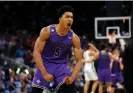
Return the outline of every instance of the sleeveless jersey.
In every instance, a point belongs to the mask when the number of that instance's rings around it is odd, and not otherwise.
[[[100,52],[99,55],[98,65],[98,69],[110,69],[110,58],[108,54],[108,52],[105,52],[104,54]]]
[[[122,72],[120,68],[120,63],[119,62],[115,62],[114,60],[112,67],[112,73],[121,73]],[[123,65],[123,60],[122,63]]]
[[[58,63],[56,64],[60,63],[59,64],[63,63],[67,63],[68,61],[68,56],[72,46],[72,37],[73,33],[70,29],[70,31],[68,31],[68,34],[64,36],[59,36],[56,31],[55,27],[52,25],[50,25],[50,34],[49,38],[46,43],[43,51],[41,55],[44,63]]]

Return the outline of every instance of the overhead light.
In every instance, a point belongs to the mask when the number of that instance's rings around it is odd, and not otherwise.
[[[28,74],[29,74],[29,73],[28,69],[25,69],[25,73]]]
[[[16,72],[16,74],[19,74],[20,70],[20,68],[18,68]]]
[[[10,67],[9,72],[12,72],[11,68]]]

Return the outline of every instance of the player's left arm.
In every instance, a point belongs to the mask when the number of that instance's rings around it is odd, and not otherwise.
[[[110,65],[110,69],[114,68],[113,67],[113,60],[111,59]]]
[[[89,43],[89,46],[92,47],[93,50],[97,53],[99,53],[99,51],[93,44]]]
[[[72,77],[73,80],[75,80],[75,79],[79,73],[83,65],[83,62],[81,61],[82,59],[82,53],[83,55],[80,45],[80,40],[78,36],[74,33],[73,32],[72,42],[73,44],[74,54],[76,62],[76,64],[74,68],[74,70],[71,77]]]
[[[119,61],[120,65],[120,69],[123,70],[124,68],[124,66],[122,62],[122,58],[121,57]]]

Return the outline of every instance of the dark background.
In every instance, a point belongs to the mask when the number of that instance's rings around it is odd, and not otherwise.
[[[58,22],[57,13],[56,14],[57,9],[63,5],[68,5],[72,6],[75,10],[74,15],[74,23],[72,28],[73,28],[76,33],[81,35],[83,34],[87,34],[89,37],[89,39],[94,39],[94,18],[97,17],[116,16],[128,16],[132,14],[132,2],[123,2],[117,1],[113,2],[106,1],[108,2],[102,1],[70,1],[57,1],[47,2],[43,1],[37,2],[39,1],[34,2],[28,1],[23,2],[21,1],[14,1],[10,2],[6,1],[1,1],[0,4],[0,27],[1,31],[5,31],[4,32],[8,30],[13,31],[19,29],[25,29],[30,32],[34,32],[38,34],[39,33],[41,28],[48,25],[52,23],[56,23]]]

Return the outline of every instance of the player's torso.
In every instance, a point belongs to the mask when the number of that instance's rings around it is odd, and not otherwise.
[[[65,36],[59,36],[56,31],[55,27],[52,25],[50,25],[50,34],[49,38],[46,43],[46,44],[42,53],[42,58],[45,64],[45,62],[61,63],[66,63],[68,60],[68,56],[72,46],[72,37],[73,33],[72,31],[68,31],[68,34]]]
[[[84,54],[84,58],[85,60],[89,60],[89,61],[85,63],[84,68],[90,68],[94,66],[94,60],[93,62],[94,57],[89,55],[90,51],[88,50],[87,51],[86,50]]]
[[[102,53],[101,51],[99,54],[98,67],[100,69],[110,69],[110,58],[108,52]]]
[[[120,63],[118,62],[113,62],[112,68],[111,72],[115,74],[116,72],[116,74],[121,73],[120,67]]]

